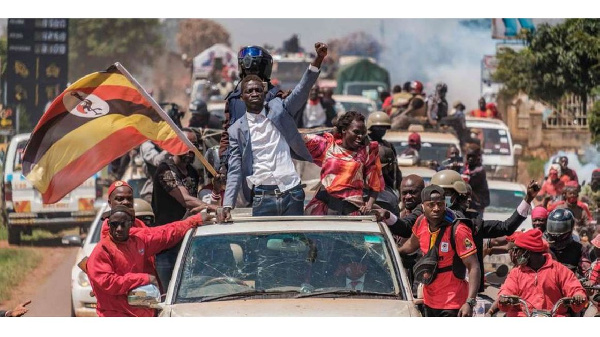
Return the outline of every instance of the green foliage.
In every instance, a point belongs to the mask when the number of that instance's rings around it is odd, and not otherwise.
[[[520,159],[526,163],[526,165],[528,174],[530,178],[539,181],[544,178],[544,166],[546,162],[546,160],[534,157],[528,157],[526,158],[525,158]]]
[[[569,19],[562,23],[552,26],[545,24],[539,26],[535,34],[526,36],[528,47],[519,53],[506,51],[499,54],[498,74],[494,76],[496,80],[505,84],[504,93],[510,95],[522,90],[533,99],[554,103],[559,101],[565,94],[572,93],[580,97],[585,103],[591,90],[600,83],[600,20],[594,19]],[[583,104],[584,112],[587,105]]]
[[[42,258],[41,252],[29,249],[0,248],[0,302],[3,302],[9,299],[10,292],[14,287],[19,285],[28,275],[31,277],[31,271],[38,265]]]
[[[592,137],[592,142],[596,144],[600,144],[600,101],[596,101],[593,106],[591,111],[588,112],[588,123],[589,127]]]
[[[0,78],[3,77],[6,68],[7,60],[7,38],[6,36],[2,36],[1,38],[0,36],[0,62],[1,60],[0,67]]]
[[[150,65],[162,52],[164,47],[162,35],[160,29],[160,23],[158,19],[71,19],[69,25],[69,80],[72,82],[89,73],[104,70],[116,62],[120,62],[131,72],[137,72],[145,65]]]

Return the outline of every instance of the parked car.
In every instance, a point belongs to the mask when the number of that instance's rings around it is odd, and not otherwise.
[[[85,257],[89,257],[100,239],[102,220],[102,214],[110,209],[106,202],[100,209],[91,225],[87,236],[82,243],[79,236],[74,236],[63,238],[63,244],[77,245],[81,246],[77,253],[74,266],[71,271],[71,316],[76,317],[93,317],[97,316],[96,311],[96,299],[92,294],[92,289],[87,274],[77,264]]]
[[[369,98],[363,96],[357,95],[333,95],[332,97],[336,103],[336,110],[339,115],[351,110],[359,112],[367,118],[373,112],[377,111],[377,105],[375,101]]]
[[[515,156],[521,155],[522,149],[521,145],[517,144],[513,145],[509,128],[501,120],[490,118],[484,118],[466,117],[466,126],[470,129],[478,129],[482,131],[479,137],[482,142],[482,157],[483,165],[487,173],[488,179],[515,181],[517,177],[517,163]]]
[[[432,131],[414,128],[419,134],[421,138],[421,149],[419,152],[420,166],[428,166],[433,160],[440,164],[446,159],[446,154],[449,146],[453,145],[458,148],[460,153],[460,143],[457,137],[453,134],[449,132],[434,132]],[[408,146],[408,138],[412,131],[388,131],[384,137],[384,140],[391,142],[399,156]],[[412,126],[408,130],[413,130]]]
[[[189,231],[183,241],[165,300],[161,301],[156,286],[148,285],[131,291],[127,299],[131,305],[158,308],[160,316],[421,316],[414,303],[408,280],[389,230],[371,217],[317,216],[298,217],[234,217],[234,224],[218,224],[202,226]],[[347,273],[358,276],[365,272],[362,284],[348,282]]]
[[[81,231],[85,231],[96,214],[96,200],[102,198],[102,186],[99,182],[100,174],[98,173],[89,178],[81,185],[54,204],[43,204],[41,195],[22,174],[22,156],[31,134],[18,134],[11,139],[5,159],[2,187],[4,202],[3,217],[8,220],[8,240],[10,244],[20,244],[22,233],[30,234],[34,228],[39,228],[56,233],[68,228],[79,227]]]

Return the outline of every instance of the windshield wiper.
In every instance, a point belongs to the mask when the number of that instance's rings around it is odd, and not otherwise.
[[[222,299],[231,298],[235,298],[235,297],[239,298],[255,296],[268,295],[280,294],[293,293],[297,293],[299,292],[294,290],[278,291],[273,291],[257,290],[253,289],[251,290],[243,291],[241,292],[221,295],[205,297],[201,299],[201,302],[208,302]]]
[[[302,298],[318,296],[327,295],[355,296],[375,296],[394,297],[398,296],[394,294],[384,293],[365,291],[361,291],[344,288],[337,288],[333,289],[329,289],[320,291],[316,291],[309,293],[305,293],[295,296],[295,298]]]

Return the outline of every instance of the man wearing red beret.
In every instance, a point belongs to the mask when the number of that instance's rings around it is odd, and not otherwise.
[[[507,316],[526,316],[519,305],[510,305],[508,301],[500,296],[505,295],[518,296],[528,304],[530,311],[534,309],[543,310],[551,310],[554,304],[562,297],[575,297],[575,303],[570,308],[575,312],[579,312],[584,309],[587,301],[586,293],[574,274],[567,267],[552,259],[542,238],[542,232],[535,228],[515,237],[515,253],[517,267],[511,270],[498,295],[500,299],[499,309],[507,313]],[[558,310],[557,316],[566,316],[567,308],[563,307]]]

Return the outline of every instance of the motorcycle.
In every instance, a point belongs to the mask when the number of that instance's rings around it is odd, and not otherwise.
[[[563,306],[567,307],[575,304],[575,299],[572,297],[564,297],[558,300],[555,304],[551,310],[545,310],[535,309],[535,308],[531,311],[527,302],[522,299],[518,296],[510,295],[501,295],[500,299],[505,301],[512,305],[518,305],[520,304],[523,310],[527,317],[554,317],[559,309]]]
[[[589,296],[592,305],[595,307],[596,311],[596,316],[600,315],[600,285],[595,285],[589,286],[583,285],[583,287],[587,292]],[[589,314],[589,315],[593,315],[593,308],[588,308],[588,310],[592,310]],[[588,316],[588,312],[586,312],[585,316]]]

